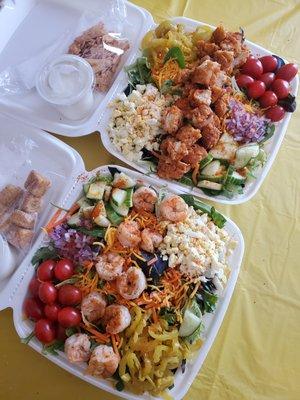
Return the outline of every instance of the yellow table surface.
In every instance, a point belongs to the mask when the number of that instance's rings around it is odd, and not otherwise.
[[[234,294],[222,326],[216,339],[198,376],[185,398],[192,400],[300,400],[300,260],[299,193],[299,143],[300,133],[296,125],[300,123],[300,113],[296,112],[293,116],[281,148],[272,168],[258,194],[248,203],[236,206],[217,206],[220,210],[232,218],[242,230],[246,245],[245,257]],[[300,5],[299,0],[223,0],[139,0],[134,2],[149,10],[157,21],[171,17],[182,15],[216,25],[222,22],[228,29],[236,30],[241,26],[245,29],[247,38],[300,65]],[[14,329],[11,309],[0,312],[0,399],[45,400],[61,399],[66,400],[110,400],[116,397],[106,393],[71,375],[53,364],[29,347],[22,344]],[[105,163],[118,163],[103,147],[96,133],[80,138],[59,138],[78,150],[82,156],[88,170]]]

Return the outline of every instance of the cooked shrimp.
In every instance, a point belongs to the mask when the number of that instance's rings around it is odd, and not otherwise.
[[[106,308],[103,320],[103,322],[106,327],[106,332],[111,334],[115,334],[119,333],[123,331],[130,325],[131,321],[131,316],[128,309],[124,306],[122,305],[112,304]]]
[[[187,217],[188,206],[182,198],[176,195],[172,195],[163,199],[159,206],[159,211],[160,215],[163,219],[168,220],[174,222],[179,222],[185,220]]]
[[[142,249],[150,253],[154,253],[155,248],[159,246],[163,239],[162,235],[148,228],[145,228],[141,233],[141,238],[142,240],[140,245],[141,249]]]
[[[127,247],[137,247],[141,240],[141,237],[138,223],[135,221],[125,221],[120,224],[117,231],[117,237],[122,246]]]
[[[90,293],[85,297],[83,299],[81,305],[81,311],[84,316],[89,322],[93,322],[97,321],[101,318],[103,317],[105,310],[107,304],[104,295],[98,292],[95,291]]]
[[[101,255],[98,259],[98,261],[95,266],[98,274],[100,278],[109,281],[113,280],[122,273],[123,266],[125,261],[125,259],[118,254],[113,252],[108,252],[108,253]]]
[[[64,346],[64,351],[68,360],[72,363],[80,362],[84,362],[88,360],[90,356],[90,348],[91,344],[88,335],[86,334],[76,333],[78,334],[74,334],[66,339]]]
[[[112,376],[115,372],[117,370],[118,366],[120,360],[118,355],[116,354],[111,346],[103,345],[99,345],[94,349],[92,353],[88,364],[87,373],[97,377],[107,378]]]
[[[148,187],[140,187],[134,192],[133,197],[133,205],[137,211],[145,211],[152,212],[154,211],[154,207],[157,200],[157,193],[152,189]]]
[[[147,285],[146,278],[142,270],[136,267],[130,267],[127,271],[117,278],[117,289],[120,295],[125,299],[130,300],[138,298],[145,289]]]

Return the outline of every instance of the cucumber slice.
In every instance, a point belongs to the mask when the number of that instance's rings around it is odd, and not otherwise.
[[[218,143],[214,148],[210,150],[209,154],[215,158],[215,159],[230,160],[234,159],[238,146],[237,142],[234,140],[232,136],[225,132],[221,137]]]
[[[200,169],[202,169],[208,165],[213,159],[213,156],[210,154],[208,154],[207,157],[202,160],[201,159],[200,165]]]
[[[83,190],[85,194],[87,194],[89,190],[90,184],[89,183],[85,183],[84,185],[83,183]]]
[[[258,156],[259,152],[260,149],[258,144],[247,144],[249,145],[244,145],[238,148],[236,152],[236,156],[234,164],[234,167],[237,169],[245,167],[251,159]]]
[[[124,202],[124,206],[125,205],[130,208],[131,207],[133,207],[133,188],[131,188],[126,190],[126,197]]]
[[[105,182],[100,181],[96,181],[98,182],[91,183],[89,187],[88,191],[86,195],[87,198],[95,200],[101,200],[103,196],[105,187],[106,186]]]
[[[74,214],[68,219],[67,224],[71,227],[76,227],[81,225],[81,222],[80,213],[78,212]]]
[[[201,318],[196,315],[189,309],[187,309],[184,314],[182,323],[179,330],[179,336],[184,337],[190,336],[197,329],[201,323]]]
[[[112,185],[114,187],[122,189],[126,189],[134,187],[136,183],[135,180],[134,180],[124,173],[122,172],[120,173],[116,173],[113,180]]]
[[[127,192],[124,190],[118,188],[114,188],[112,191],[111,195],[111,199],[113,203],[117,206],[121,206],[124,202],[127,196]]]
[[[202,180],[196,185],[200,188],[211,189],[211,190],[220,191],[222,190],[222,185],[220,183],[208,181],[209,180]]]
[[[109,201],[112,190],[112,187],[110,186],[105,186],[103,198],[104,201],[107,202]]]
[[[218,176],[214,176],[202,175],[202,173],[199,177],[199,181],[207,180],[208,181],[220,183],[224,180],[225,174]]]
[[[201,335],[204,328],[204,326],[202,322],[200,324],[192,334],[188,336],[184,337],[184,340],[190,343],[191,344],[197,340],[201,339]]]
[[[209,176],[213,176],[217,175],[219,170],[220,170],[221,165],[220,161],[216,160],[211,162],[208,165],[201,170],[201,174]]]
[[[111,204],[108,203],[106,206],[106,209],[107,217],[112,224],[112,225],[117,226],[122,222],[123,222],[124,218],[117,213],[115,211],[112,207]]]
[[[94,218],[93,222],[96,224],[101,227],[108,227],[110,224],[110,222],[108,218],[103,215],[100,215],[95,218]]]
[[[242,185],[246,180],[247,179],[236,171],[233,171],[232,173],[227,179],[226,183],[231,183],[235,185]]]
[[[119,206],[118,206],[114,203],[111,200],[110,204],[116,213],[119,214],[119,215],[124,217],[128,215],[129,211],[129,207],[128,207],[124,204],[123,204]]]

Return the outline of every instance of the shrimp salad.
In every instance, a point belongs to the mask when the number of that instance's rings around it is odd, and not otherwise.
[[[85,365],[86,373],[99,378],[111,379],[118,390],[125,389],[138,394],[147,392],[154,396],[165,395],[173,385],[175,373],[184,373],[186,363],[191,362],[192,357],[202,345],[205,329],[203,318],[204,314],[214,312],[218,299],[226,285],[230,270],[227,260],[236,245],[224,227],[227,220],[213,208],[189,195],[177,195],[168,193],[165,188],[158,189],[133,178],[113,167],[109,167],[110,172],[97,174],[84,183],[82,197],[62,216],[63,210],[59,208],[45,228],[49,239],[45,246],[38,250],[32,261],[36,268],[36,273],[29,285],[29,294],[24,303],[24,311],[27,317],[34,322],[34,329],[28,340],[35,336],[43,345],[43,351],[58,354],[62,350],[69,363]]]
[[[291,93],[291,85],[298,69],[295,64],[285,64],[280,57],[271,55],[257,58],[246,45],[244,32],[228,32],[221,25],[214,30],[206,26],[200,26],[191,32],[187,32],[182,24],[174,24],[164,20],[156,29],[148,32],[141,43],[142,55],[131,65],[126,68],[129,87],[110,104],[112,111],[108,127],[109,138],[119,152],[128,159],[164,179],[174,180],[182,184],[198,188],[207,195],[231,198],[243,194],[245,185],[253,182],[266,161],[265,143],[273,136],[276,126],[284,117],[287,112],[292,112],[296,109],[295,97]]]

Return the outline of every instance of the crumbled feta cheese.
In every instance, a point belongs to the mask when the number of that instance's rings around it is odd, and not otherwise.
[[[112,108],[112,112],[108,127],[108,132],[111,140],[118,150],[124,154],[130,161],[140,161],[142,156],[142,149],[145,148],[150,151],[159,149],[159,144],[155,139],[163,133],[161,126],[162,113],[169,104],[169,100],[163,95],[158,90],[155,86],[149,84],[147,85],[137,85],[128,97],[123,93],[119,94],[113,102],[108,105]]]
[[[189,207],[187,220],[177,223],[169,223],[167,226],[167,232],[159,248],[164,258],[168,256],[169,267],[179,266],[180,271],[186,275],[192,277],[199,277],[204,282],[208,279],[214,279],[216,276],[216,283],[219,289],[222,287],[222,282],[226,283],[226,277],[225,273],[228,268],[226,259],[233,245],[231,239],[226,231],[217,227],[209,218],[207,214],[200,215],[191,207]]]

